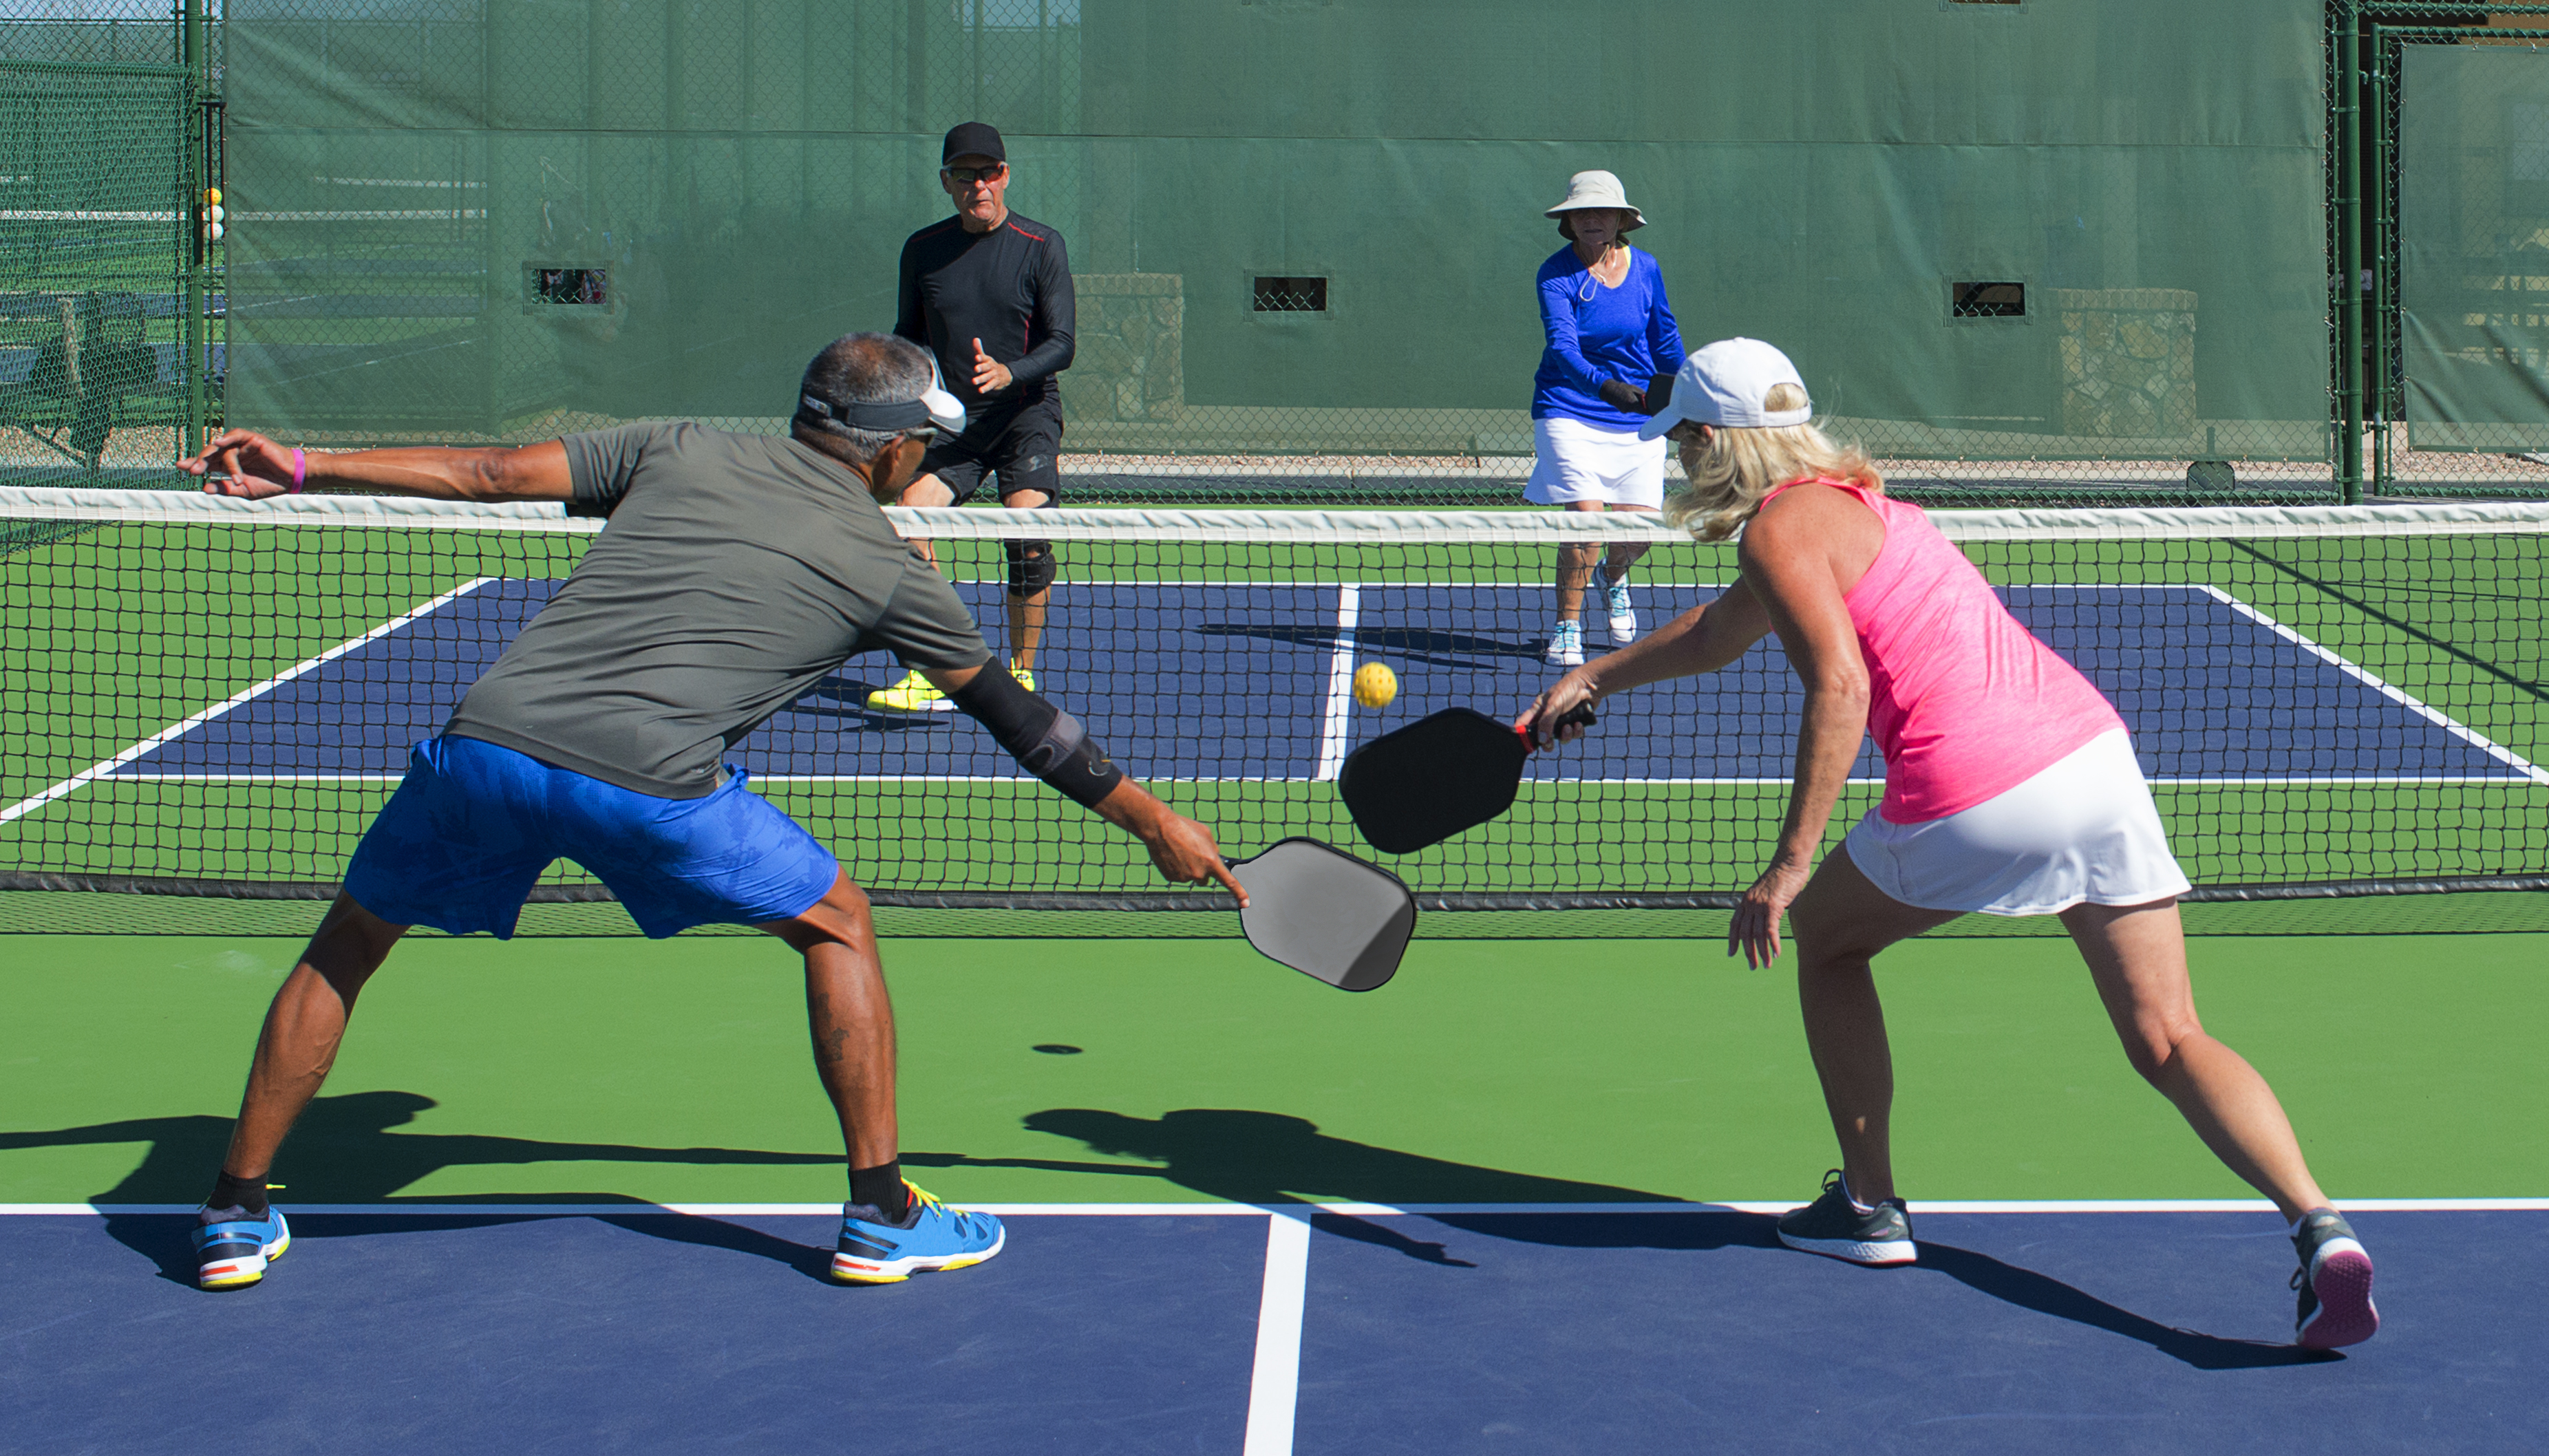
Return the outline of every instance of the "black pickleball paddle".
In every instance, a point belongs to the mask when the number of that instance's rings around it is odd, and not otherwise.
[[[1441,711],[1362,745],[1346,756],[1336,782],[1356,826],[1376,849],[1393,855],[1417,852],[1502,815],[1513,803],[1530,747],[1525,737],[1511,726],[1469,708],[1458,707]],[[1594,722],[1590,704],[1580,704],[1557,720],[1558,726]]]
[[[1226,863],[1248,892],[1251,904],[1240,912],[1244,935],[1260,954],[1340,989],[1366,992],[1390,980],[1411,938],[1418,910],[1410,890],[1392,873],[1310,838],[1285,838],[1250,859]]]

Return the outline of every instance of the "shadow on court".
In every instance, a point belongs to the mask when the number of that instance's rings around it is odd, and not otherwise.
[[[1919,1243],[1918,1269],[1943,1274],[1972,1289],[2015,1306],[2134,1339],[2165,1355],[2201,1370],[2232,1370],[2316,1364],[2344,1359],[2339,1352],[2307,1350],[2292,1345],[2219,1337],[2159,1323],[2100,1300],[2068,1284],[1979,1253],[1924,1240]]]
[[[1445,1204],[1674,1203],[1679,1200],[1647,1191],[1462,1163],[1331,1137],[1307,1119],[1260,1111],[1184,1109],[1152,1120],[1092,1109],[1052,1109],[1024,1117],[1028,1130],[1079,1140],[1096,1153],[1156,1161],[1158,1168],[1041,1159],[973,1159],[961,1155],[905,1153],[906,1164],[1023,1167],[1155,1178],[1215,1198],[1263,1206],[1304,1202],[1373,1203],[1394,1206]],[[1938,1274],[2018,1308],[2130,1338],[2199,1370],[2228,1370],[2316,1363],[2342,1357],[2168,1327],[2051,1277],[1961,1248],[1924,1241],[1916,1267],[1868,1273],[1877,1278]],[[1501,1240],[1554,1247],[1706,1251],[1743,1248],[1784,1252],[1770,1215],[1705,1210],[1647,1215],[1468,1212],[1423,1216],[1423,1221]],[[1400,1228],[1418,1219],[1322,1214],[1312,1221],[1320,1232],[1401,1252],[1412,1259],[1453,1268],[1476,1268],[1439,1243],[1414,1237]]]
[[[1450,667],[1478,667],[1480,660],[1525,659],[1537,664],[1544,647],[1540,641],[1518,641],[1458,632],[1407,628],[1360,628],[1343,635],[1334,624],[1277,625],[1206,623],[1191,629],[1200,636],[1249,637],[1316,648],[1332,648],[1348,641],[1356,648],[1387,653],[1407,661]]]
[[[614,1143],[563,1142],[481,1135],[397,1132],[437,1103],[418,1093],[382,1090],[317,1098],[296,1125],[272,1175],[287,1213],[294,1205],[378,1203],[445,1168],[577,1161],[693,1165],[839,1166],[841,1155],[709,1147],[673,1148]],[[94,1204],[191,1204],[203,1198],[226,1150],[234,1119],[228,1116],[193,1115],[135,1119],[42,1132],[0,1132],[0,1152],[26,1148],[140,1142],[147,1147],[141,1162],[117,1185],[89,1196]],[[653,1236],[761,1254],[819,1274],[830,1253],[813,1265],[806,1247],[711,1220],[652,1216],[627,1221],[621,1226]],[[160,1266],[164,1276],[192,1285],[196,1274],[189,1246],[164,1216],[108,1215],[108,1233]],[[296,1232],[296,1237],[420,1231],[513,1221],[502,1216],[471,1214],[444,1220],[426,1216],[377,1220],[329,1220]],[[541,1201],[584,1204],[627,1203],[633,1212],[655,1207],[625,1194],[555,1192],[538,1194]],[[400,1199],[404,1203],[488,1202],[485,1195]]]

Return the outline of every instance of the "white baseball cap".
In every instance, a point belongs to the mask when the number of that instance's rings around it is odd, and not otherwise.
[[[1638,431],[1643,439],[1656,439],[1683,421],[1728,427],[1784,427],[1808,423],[1813,416],[1813,406],[1771,411],[1764,403],[1772,387],[1783,383],[1805,388],[1797,369],[1782,351],[1761,340],[1739,337],[1715,341],[1691,354],[1674,377],[1668,403]]]

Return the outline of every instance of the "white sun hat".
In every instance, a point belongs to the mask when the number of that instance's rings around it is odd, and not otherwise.
[[[1668,402],[1639,429],[1641,439],[1656,439],[1684,420],[1723,427],[1785,427],[1808,423],[1814,414],[1811,401],[1801,408],[1773,411],[1766,407],[1766,398],[1773,387],[1783,383],[1806,389],[1793,363],[1777,347],[1756,339],[1738,337],[1714,341],[1690,355],[1673,379]]]
[[[1645,226],[1643,215],[1626,200],[1623,186],[1616,175],[1606,170],[1588,170],[1572,174],[1565,199],[1545,212],[1544,216],[1555,219],[1567,212],[1597,208],[1621,210],[1631,216],[1621,228],[1622,233]]]

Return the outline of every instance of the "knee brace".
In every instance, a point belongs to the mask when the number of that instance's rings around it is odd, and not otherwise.
[[[1034,596],[1049,588],[1058,578],[1058,567],[1052,543],[1047,540],[1022,540],[1010,539],[1003,542],[1008,564],[1008,595],[1021,598]]]

